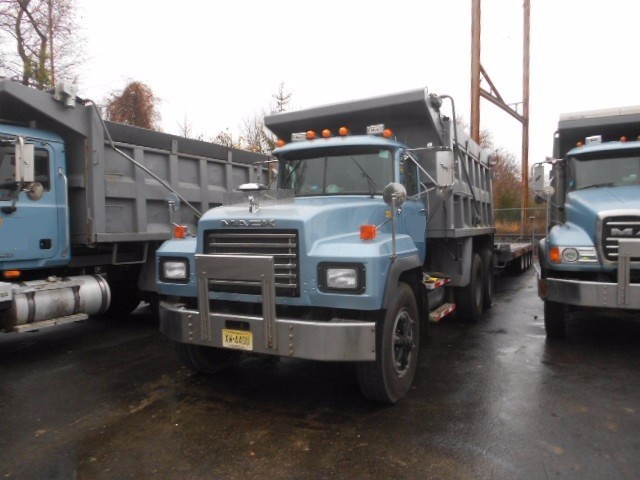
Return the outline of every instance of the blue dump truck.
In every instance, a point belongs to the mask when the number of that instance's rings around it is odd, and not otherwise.
[[[194,228],[200,211],[222,204],[223,193],[239,184],[254,180],[254,164],[268,157],[112,122],[103,122],[94,104],[77,98],[74,86],[62,83],[52,92],[39,91],[8,80],[0,80],[0,332],[25,332],[81,320],[96,314],[123,315],[135,309],[142,299],[157,304],[155,251],[165,239],[172,238],[172,223]]]
[[[204,213],[193,236],[166,241],[157,252],[161,331],[174,341],[178,356],[187,367],[199,372],[212,374],[234,363],[245,352],[313,360],[355,362],[360,391],[371,401],[394,404],[410,390],[416,369],[421,336],[429,323],[454,310],[463,320],[476,321],[491,304],[495,257],[490,155],[469,138],[456,123],[453,99],[419,90],[266,116],[265,125],[281,140],[260,181],[244,185],[225,196],[225,204]]]
[[[548,220],[548,232],[539,245],[540,272],[538,286],[539,295],[544,301],[544,322],[548,339],[563,337],[567,334],[567,323],[572,312],[588,312],[598,315],[638,319],[640,307],[640,106],[561,115],[554,141],[554,158],[535,166],[532,177],[534,193],[547,202]]]

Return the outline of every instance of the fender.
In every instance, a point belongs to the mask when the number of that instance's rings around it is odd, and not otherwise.
[[[391,301],[397,297],[398,284],[401,276],[404,272],[417,269],[422,270],[422,263],[417,252],[413,254],[405,257],[398,258],[391,264],[387,278],[383,305],[383,309],[387,309]],[[415,300],[420,301],[417,295]]]

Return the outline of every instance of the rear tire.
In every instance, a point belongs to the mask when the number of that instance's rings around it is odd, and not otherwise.
[[[484,270],[484,279],[483,283],[484,287],[483,302],[483,307],[485,310],[491,308],[495,282],[494,270],[495,268],[495,261],[493,252],[489,250],[484,250],[482,253],[482,262]]]
[[[371,362],[359,362],[356,367],[358,382],[363,395],[370,400],[385,404],[394,404],[407,393],[413,382],[417,366],[420,340],[420,324],[416,299],[413,291],[410,286],[405,283],[400,283],[395,301],[377,322],[376,329],[376,360]]]
[[[480,320],[483,311],[484,301],[484,283],[483,263],[478,253],[473,255],[471,264],[470,281],[466,286],[457,288],[455,292],[455,298],[457,317],[468,323],[475,323]]]
[[[111,301],[109,306],[105,313],[106,317],[124,317],[129,315],[139,306],[141,299],[136,285],[137,277],[137,273],[130,276],[116,275],[108,275],[107,280],[111,293]]]
[[[567,319],[568,313],[565,305],[555,302],[544,300],[544,322],[547,339],[558,339],[565,338],[567,334]]]
[[[210,375],[215,374],[223,370],[228,368],[238,361],[242,353],[235,350],[229,350],[212,347],[174,342],[177,356],[184,366],[195,372]]]

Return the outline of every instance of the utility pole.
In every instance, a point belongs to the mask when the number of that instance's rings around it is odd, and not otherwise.
[[[529,93],[530,39],[530,0],[524,0],[523,7],[523,59],[522,114],[518,113],[516,109],[505,102],[481,64],[481,0],[472,0],[471,91],[471,137],[478,143],[480,139],[480,97],[485,98],[512,116],[522,124],[522,150],[521,154],[522,196],[521,203],[523,210],[529,207],[528,155],[529,147]],[[480,84],[483,79],[489,86],[489,90],[485,90]]]

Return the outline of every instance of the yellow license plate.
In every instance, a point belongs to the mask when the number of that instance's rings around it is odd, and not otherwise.
[[[233,330],[227,329],[222,329],[222,339],[223,347],[236,349],[249,350],[253,350],[253,343],[252,332],[248,331]]]

